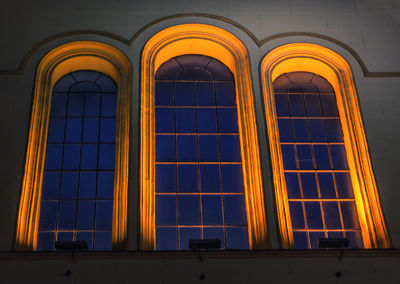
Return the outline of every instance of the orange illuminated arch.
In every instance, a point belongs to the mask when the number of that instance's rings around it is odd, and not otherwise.
[[[322,46],[306,43],[293,43],[278,47],[267,54],[262,61],[261,68],[261,75],[270,148],[278,218],[283,247],[288,248],[293,247],[293,238],[283,166],[282,155],[279,140],[279,135],[272,82],[283,73],[299,71],[311,72],[321,76],[329,81],[335,91],[340,120],[342,125],[345,145],[354,192],[359,220],[365,248],[386,248],[391,247],[380,204],[378,192],[373,172],[359,106],[351,68],[347,62],[338,54]]]
[[[38,66],[36,76],[30,127],[28,141],[24,175],[19,208],[15,243],[16,249],[36,249],[38,228],[40,212],[40,205],[47,139],[52,89],[56,82],[64,75],[79,70],[91,70],[100,72],[109,76],[117,83],[118,89],[116,125],[116,141],[115,166],[112,241],[114,248],[121,246],[126,239],[127,227],[127,199],[128,177],[129,145],[129,122],[131,83],[131,66],[129,61],[123,53],[115,48],[99,42],[80,41],[62,45],[52,50],[43,57]]]
[[[243,177],[246,196],[246,204],[249,234],[249,245],[251,249],[266,248],[266,236],[267,232],[265,218],[264,203],[258,145],[251,80],[247,50],[242,43],[236,37],[224,30],[216,27],[202,24],[184,24],[171,27],[161,31],[150,38],[143,49],[141,73],[141,149],[140,170],[140,233],[141,249],[155,249],[155,126],[154,103],[155,73],[160,65],[170,59],[179,55],[190,54],[206,55],[217,59],[222,62],[231,70],[235,77],[237,99],[239,133],[241,144],[241,152],[243,167]]]

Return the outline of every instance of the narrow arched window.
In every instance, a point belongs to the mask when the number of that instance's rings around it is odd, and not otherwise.
[[[329,82],[320,76],[307,72],[292,72],[283,74],[273,82],[274,94],[285,178],[291,219],[294,243],[294,248],[316,248],[320,238],[348,238],[350,242],[350,247],[364,248],[361,234],[344,142],[342,129],[334,91]]]
[[[189,239],[216,238],[221,240],[222,248],[233,249],[248,249],[249,245],[242,168],[242,163],[238,125],[234,76],[228,68],[219,61],[208,56],[194,55],[185,55],[171,59],[160,66],[156,73],[155,98],[156,177],[155,194],[155,204],[156,250],[188,250]]]
[[[89,249],[100,250],[106,250],[111,249],[112,241],[112,227],[114,180],[115,138],[117,91],[116,85],[111,78],[101,73],[93,71],[75,71],[64,76],[54,85],[51,102],[51,108],[47,138],[47,146],[43,180],[37,248],[39,250],[53,250],[56,241],[86,241]]]

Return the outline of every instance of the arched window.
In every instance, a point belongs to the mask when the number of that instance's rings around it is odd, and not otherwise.
[[[114,181],[115,137],[117,90],[116,83],[109,77],[96,71],[76,71],[62,77],[54,86],[52,96],[52,102],[47,139],[46,159],[44,170],[37,250],[52,250],[56,241],[86,241],[89,249],[103,250],[112,248],[112,222]]]
[[[236,249],[248,249],[248,234],[238,125],[234,76],[224,64],[208,56],[194,55],[185,55],[171,59],[160,66],[156,74],[155,97],[156,168],[156,222],[156,249],[179,250],[188,249],[189,239],[221,239],[221,248]]]
[[[42,58],[37,68],[27,151],[16,233],[16,249],[48,250],[53,249],[55,240],[86,240],[90,249],[108,249],[121,247],[126,239],[128,162],[129,158],[129,136],[130,82],[131,66],[125,55],[111,46],[98,42],[80,41],[62,45],[52,50]]]
[[[278,47],[267,54],[261,63],[261,73],[266,117],[275,190],[277,212],[283,247],[288,248],[315,248],[320,237],[348,237],[351,247],[368,248],[385,248],[390,246],[389,240],[379,200],[378,192],[371,164],[351,69],[347,62],[339,55],[328,49],[314,44],[294,43]]]

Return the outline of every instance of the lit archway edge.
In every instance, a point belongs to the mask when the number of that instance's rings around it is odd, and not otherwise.
[[[141,95],[141,147],[140,182],[140,236],[141,248],[151,250],[155,248],[155,126],[154,105],[155,73],[161,64],[174,57],[186,54],[195,54],[206,55],[217,59],[224,63],[234,74],[237,94],[236,98],[238,113],[238,121],[243,169],[243,176],[246,199],[246,203],[249,237],[249,245],[251,249],[265,248],[267,231],[265,218],[264,203],[255,115],[249,63],[247,51],[243,44],[234,36],[226,31],[216,27],[202,24],[184,24],[168,28],[154,35],[146,44],[142,52]]]
[[[91,70],[100,72],[109,76],[117,83],[118,89],[116,125],[116,140],[113,215],[112,236],[113,248],[122,246],[126,238],[127,226],[127,199],[128,177],[129,147],[129,124],[131,81],[131,64],[124,54],[115,48],[103,43],[86,41],[80,41],[62,45],[52,50],[43,57],[38,66],[36,75],[30,127],[28,141],[24,175],[19,207],[15,245],[17,249],[36,249],[42,187],[51,101],[52,90],[56,82],[63,76],[71,72],[82,70]]]
[[[292,229],[283,166],[282,155],[280,147],[273,88],[273,81],[279,76],[284,73],[299,71],[311,72],[321,76],[328,80],[335,90],[338,109],[343,131],[345,146],[356,203],[357,211],[359,219],[365,248],[386,248],[391,247],[380,204],[378,192],[373,172],[361,116],[351,69],[348,63],[338,54],[324,47],[318,45],[305,43],[294,43],[281,46],[268,53],[261,62],[261,75],[270,148],[278,218],[283,247],[288,248],[293,246]]]

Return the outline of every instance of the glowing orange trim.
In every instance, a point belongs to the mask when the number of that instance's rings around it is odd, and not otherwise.
[[[243,177],[246,196],[246,203],[250,249],[266,248],[266,237],[267,233],[264,209],[264,202],[259,154],[250,71],[247,51],[243,44],[233,35],[217,27],[201,24],[185,24],[168,28],[154,35],[146,44],[142,52],[141,99],[141,130],[140,187],[140,240],[142,249],[153,250],[155,246],[155,154],[154,97],[154,76],[157,69],[162,63],[176,56],[187,54],[197,54],[206,55],[217,59],[224,63],[234,74],[237,94],[238,121],[243,169]]]
[[[131,84],[130,86],[131,70],[130,63],[123,53],[108,45],[97,42],[81,41],[67,44],[57,47],[44,56],[38,66],[36,77],[30,127],[23,182],[17,224],[16,239],[15,244],[17,249],[23,250],[28,249],[34,250],[36,249],[44,166],[47,142],[47,136],[52,90],[55,83],[63,76],[71,72],[79,70],[94,70],[105,74],[114,79],[118,86],[118,91],[116,125],[116,141],[113,216],[112,235],[113,248],[119,247],[125,242],[127,231],[127,199],[128,177],[129,145],[129,120]]]
[[[293,239],[289,208],[279,138],[272,82],[283,73],[302,71],[318,74],[328,80],[335,90],[338,108],[343,131],[345,146],[360,224],[365,248],[390,248],[390,242],[380,204],[378,192],[370,160],[367,143],[363,126],[351,69],[348,63],[338,54],[324,47],[318,45],[305,43],[294,43],[281,46],[268,53],[264,58],[261,65],[261,73],[266,117],[270,146],[278,216],[283,246],[287,248],[293,247]]]

